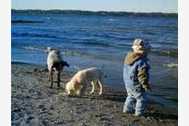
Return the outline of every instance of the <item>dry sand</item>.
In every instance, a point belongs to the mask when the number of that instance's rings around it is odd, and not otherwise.
[[[116,91],[106,86],[103,96],[92,95],[92,96],[87,94],[81,97],[69,97],[65,95],[64,90],[64,85],[71,77],[74,73],[65,70],[61,76],[61,87],[59,90],[55,82],[53,89],[49,88],[50,84],[47,77],[47,70],[44,66],[40,66],[27,64],[16,63],[12,63],[12,85],[11,114],[12,126],[176,126],[178,121],[177,114],[167,109],[158,106],[154,104],[150,104],[147,111],[146,117],[136,117],[132,115],[128,114],[122,113],[122,109],[125,98],[125,92]]]

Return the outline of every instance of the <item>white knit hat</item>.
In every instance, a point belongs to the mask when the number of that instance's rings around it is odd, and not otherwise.
[[[143,53],[145,51],[147,51],[151,49],[151,45],[147,42],[145,42],[141,39],[135,39],[133,42],[132,48],[134,52]]]

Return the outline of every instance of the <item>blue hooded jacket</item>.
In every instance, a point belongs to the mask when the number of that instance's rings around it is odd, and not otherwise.
[[[139,89],[139,91],[144,91],[144,89],[149,88],[149,72],[150,66],[149,66],[147,57],[145,55],[139,54],[133,52],[129,52],[125,59],[124,64],[123,76],[126,89],[130,89],[132,90]]]

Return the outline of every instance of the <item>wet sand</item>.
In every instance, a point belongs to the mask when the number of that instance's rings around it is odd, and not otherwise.
[[[61,87],[59,90],[55,82],[53,89],[49,88],[50,84],[47,77],[48,72],[45,66],[26,64],[16,63],[12,63],[12,75],[11,80],[12,84],[11,115],[12,126],[176,126],[178,121],[178,114],[173,111],[152,102],[151,101],[146,113],[145,117],[136,117],[130,114],[122,113],[122,109],[126,96],[126,92],[117,91],[105,85],[105,88],[102,96],[95,95],[91,95],[87,94],[90,87],[90,85],[84,96],[78,97],[69,97],[65,95],[64,90],[64,85],[71,77],[75,73],[65,70],[61,76]]]

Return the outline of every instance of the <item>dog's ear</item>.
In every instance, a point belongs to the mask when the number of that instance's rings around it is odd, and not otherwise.
[[[49,53],[52,49],[51,47],[47,47],[44,51],[45,53]]]
[[[61,62],[62,66],[66,66],[69,67],[70,65],[65,61],[63,61]]]
[[[60,55],[60,50],[56,49],[52,49],[59,55]]]

